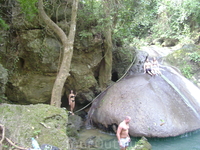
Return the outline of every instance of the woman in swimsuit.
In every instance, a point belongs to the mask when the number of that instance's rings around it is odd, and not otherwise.
[[[74,91],[72,89],[71,92],[69,95],[69,100],[70,110],[74,116],[74,114],[73,112],[75,105],[75,99],[76,95],[72,92]]]

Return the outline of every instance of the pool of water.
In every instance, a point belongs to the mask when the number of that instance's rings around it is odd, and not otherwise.
[[[192,132],[181,135],[176,137],[164,138],[156,138],[148,139],[148,140],[152,146],[153,150],[161,150],[159,149],[166,150],[200,150],[200,130],[198,130],[193,132]]]
[[[147,138],[149,142],[152,146],[152,150],[200,150],[200,130],[198,130],[193,132],[192,132],[181,135],[176,137],[162,138]],[[95,148],[91,148],[89,149],[102,150],[119,150],[119,148],[116,136],[115,134],[111,133],[102,132],[101,130],[95,129],[91,129],[87,130],[84,130],[80,132],[80,139],[83,141],[85,141],[92,136],[95,137],[95,143],[97,143]],[[135,144],[140,138],[131,138],[131,141],[130,146],[134,146]]]

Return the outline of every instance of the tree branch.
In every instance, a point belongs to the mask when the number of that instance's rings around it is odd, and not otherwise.
[[[0,146],[4,140],[5,136],[5,129],[4,125],[0,124],[0,128],[2,131],[2,139],[0,141]]]
[[[27,148],[21,147],[14,144],[11,140],[6,137],[5,138],[8,142],[10,144],[16,148],[20,149],[21,150],[27,150]]]
[[[72,11],[71,22],[69,36],[67,37],[69,37],[71,42],[74,43],[74,39],[75,35],[76,31],[75,33],[76,28],[76,24],[77,12],[79,0],[73,0]]]
[[[63,30],[55,23],[53,22],[45,12],[43,6],[43,0],[39,0],[38,3],[38,5],[39,13],[43,20],[46,24],[48,26],[58,35],[63,44],[65,44],[67,40],[67,37]]]
[[[7,140],[7,142],[16,148],[20,150],[27,150],[27,148],[21,147],[15,144],[9,139],[6,137],[5,136],[5,129],[4,125],[0,124],[0,130],[2,130],[2,137],[0,141],[0,148],[2,144],[5,139]]]

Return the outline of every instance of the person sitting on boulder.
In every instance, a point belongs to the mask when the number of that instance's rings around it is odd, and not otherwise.
[[[157,57],[153,57],[152,64],[152,71],[154,74],[161,75],[160,69],[159,68],[159,64],[156,58]]]
[[[152,72],[152,65],[150,61],[147,59],[149,58],[147,58],[144,64],[144,73],[147,73],[152,76],[155,74]]]

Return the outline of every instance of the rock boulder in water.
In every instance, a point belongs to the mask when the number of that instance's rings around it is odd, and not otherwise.
[[[91,119],[96,123],[104,125],[106,127],[113,124],[118,124],[123,121],[125,116],[131,116],[132,119],[130,123],[130,135],[137,137],[139,136],[152,137],[166,137],[175,136],[198,129],[200,128],[200,97],[199,95],[200,91],[198,88],[185,78],[177,73],[176,71],[169,67],[163,67],[162,76],[151,77],[146,74],[137,74],[129,76],[120,81],[116,83],[105,92],[100,95],[93,103],[91,108],[89,112]]]

